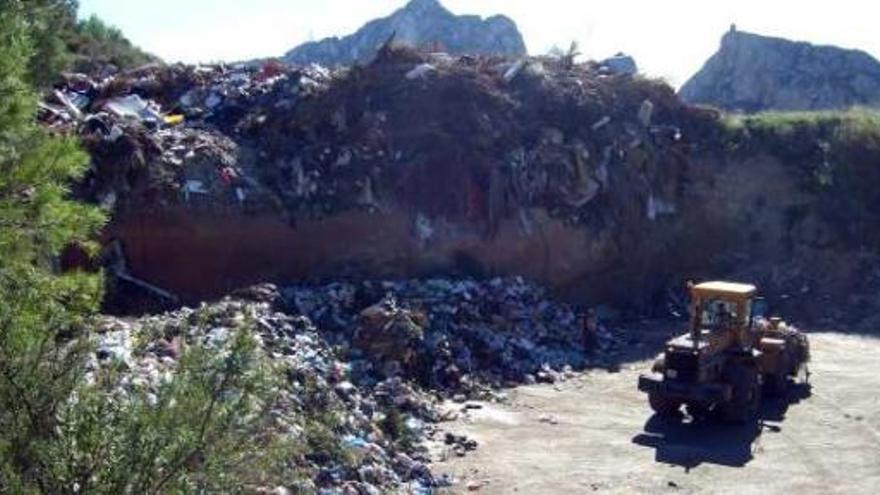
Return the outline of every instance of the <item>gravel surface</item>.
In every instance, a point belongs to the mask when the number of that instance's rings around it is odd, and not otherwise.
[[[509,405],[485,404],[445,427],[480,442],[479,450],[463,459],[453,456],[435,463],[434,470],[457,478],[451,493],[509,494],[514,493],[759,493],[840,494],[877,493],[880,478],[880,338],[832,333],[811,333],[811,388],[796,387],[786,401],[765,401],[761,425],[743,427],[659,421],[653,418],[644,395],[636,391],[636,377],[651,366],[644,354],[622,366],[620,372],[592,371],[560,384],[524,386],[511,391]],[[663,336],[647,334],[642,352],[661,342]]]

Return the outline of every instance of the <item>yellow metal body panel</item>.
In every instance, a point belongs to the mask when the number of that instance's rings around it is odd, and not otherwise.
[[[752,297],[755,293],[757,289],[754,285],[721,281],[711,281],[698,284],[692,287],[694,295],[702,298],[711,297],[737,299],[743,299]]]

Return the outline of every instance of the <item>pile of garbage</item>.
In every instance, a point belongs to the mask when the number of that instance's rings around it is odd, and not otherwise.
[[[290,108],[270,108],[250,125],[239,128],[272,164],[260,169],[265,184],[276,184],[276,191],[288,210],[299,216],[319,217],[353,209],[375,211],[401,204],[413,207],[427,218],[494,224],[503,218],[523,218],[528,208],[541,208],[572,223],[591,223],[606,210],[635,208],[643,218],[672,212],[678,196],[685,155],[691,151],[694,139],[713,125],[716,115],[683,105],[668,85],[598,63],[575,64],[560,58],[536,57],[515,60],[419,52],[386,45],[373,62],[332,79],[327,90]]]
[[[95,162],[81,194],[112,205],[122,198],[133,208],[147,208],[156,204],[186,204],[199,197],[240,206],[280,205],[291,217],[321,217],[348,210],[385,211],[400,204],[411,205],[430,220],[497,222],[502,217],[526,218],[525,209],[539,207],[576,224],[597,220],[597,206],[636,201],[642,214],[651,217],[673,211],[684,155],[716,117],[681,104],[671,87],[605,63],[575,64],[564,58],[537,57],[513,59],[420,52],[386,45],[369,65],[331,71],[318,66],[296,67],[275,63],[228,66],[149,66],[96,81],[83,75],[68,75],[42,103],[41,122],[51,128],[81,135]]]
[[[281,400],[274,414],[299,444],[311,445],[308,441],[309,424],[332,421],[330,450],[323,440],[324,452],[307,452],[295,462],[312,477],[301,489],[308,493],[385,493],[402,487],[412,493],[430,493],[432,489],[455,481],[431,475],[428,441],[443,442],[452,454],[462,456],[478,447],[474,440],[441,430],[440,422],[448,418],[449,408],[440,407],[445,398],[459,403],[467,411],[469,398],[501,399],[497,387],[524,382],[566,380],[578,368],[592,364],[599,365],[618,347],[615,339],[594,320],[584,322],[572,307],[551,300],[542,289],[517,278],[480,281],[436,279],[389,282],[336,283],[319,286],[292,286],[280,290],[268,284],[237,292],[218,302],[133,320],[105,317],[97,327],[93,369],[109,365],[129,371],[128,386],[153,393],[174,372],[184,346],[198,344],[221,349],[238,328],[249,328],[268,358],[278,365],[287,379],[277,392]]]
[[[429,469],[425,438],[435,430],[437,399],[395,376],[367,384],[354,384],[350,364],[340,359],[308,318],[275,312],[269,303],[226,298],[220,302],[130,321],[107,318],[99,325],[94,366],[121,366],[132,375],[125,383],[140,390],[155,391],[175,370],[182,346],[196,343],[220,349],[238,327],[247,322],[253,322],[254,333],[268,357],[281,369],[287,380],[277,391],[279,399],[271,415],[296,444],[308,446],[302,456],[294,459],[301,471],[310,475],[299,486],[279,488],[279,493],[376,494],[402,489],[407,493],[431,493],[431,489],[449,481],[434,478]],[[322,424],[320,448],[312,446],[311,433]]]
[[[263,186],[256,181],[251,170],[257,157],[238,140],[233,126],[254,116],[264,104],[279,109],[290,108],[294,99],[319,92],[330,73],[321,68],[296,69],[269,63],[259,68],[248,66],[178,66],[153,65],[96,79],[80,74],[67,74],[40,105],[39,121],[50,130],[78,134],[92,158],[92,170],[76,191],[82,198],[98,202],[110,208],[149,208],[159,205],[184,204],[192,206],[209,205],[216,207],[232,206],[247,209],[268,208],[273,204]]]
[[[517,277],[485,280],[436,278],[427,280],[340,282],[319,286],[295,286],[284,288],[282,294],[289,312],[305,315],[318,326],[328,342],[340,347],[363,377],[402,376],[449,398],[487,398],[497,388],[521,383],[552,382],[565,379],[567,374],[590,365],[602,366],[618,345],[610,333],[588,312],[579,314],[573,307],[553,300],[543,289]]]

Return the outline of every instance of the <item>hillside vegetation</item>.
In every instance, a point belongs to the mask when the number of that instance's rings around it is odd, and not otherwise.
[[[245,484],[259,482],[273,465],[275,437],[263,426],[274,376],[247,333],[235,327],[222,352],[208,352],[198,341],[184,348],[176,374],[164,380],[156,393],[127,382],[122,364],[95,367],[95,318],[102,291],[101,275],[77,272],[58,274],[55,259],[64,247],[74,243],[93,251],[92,240],[107,217],[98,208],[69,200],[69,185],[84,174],[89,160],[73,138],[51,136],[35,124],[36,96],[26,80],[39,50],[37,40],[46,33],[35,29],[31,2],[0,0],[0,143],[0,336],[0,493],[142,493],[210,491],[240,491]]]
[[[23,15],[28,25],[33,53],[28,62],[30,77],[37,86],[45,87],[55,82],[61,71],[91,72],[111,65],[119,69],[127,69],[160,60],[135,46],[116,28],[108,25],[96,16],[82,20],[78,19],[78,2],[74,0],[31,0],[23,3]]]
[[[880,180],[880,111],[864,108],[855,108],[847,111],[791,112],[767,112],[749,116],[731,115],[723,119],[726,151],[733,157],[745,154],[766,153],[774,156],[800,174],[802,185],[808,190],[819,194],[826,204],[823,213],[831,223],[842,227],[860,225],[876,221],[880,216],[880,192],[875,186]],[[847,239],[859,244],[876,246],[880,241],[880,236],[871,229],[862,229],[857,239]]]

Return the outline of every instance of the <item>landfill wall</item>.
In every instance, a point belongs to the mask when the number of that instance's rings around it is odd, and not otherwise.
[[[329,218],[301,222],[294,228],[282,218],[272,214],[250,215],[238,212],[217,213],[184,209],[156,212],[127,214],[116,218],[105,234],[108,238],[123,239],[130,269],[139,276],[173,291],[189,302],[216,298],[238,288],[264,281],[280,283],[299,280],[341,278],[404,278],[442,274],[467,276],[522,275],[571,292],[596,293],[596,284],[580,287],[597,267],[606,265],[601,244],[584,230],[571,228],[544,215],[535,221],[535,234],[525,235],[516,221],[504,220],[490,238],[483,228],[460,224],[448,224],[438,229],[429,241],[420,238],[413,228],[418,216],[402,210],[381,214],[360,212],[342,213]]]
[[[839,226],[823,217],[824,205],[819,196],[805,189],[789,165],[765,153],[740,160],[720,160],[716,157],[695,158],[676,213],[650,219],[645,211],[638,212],[643,218],[604,229],[570,225],[539,210],[531,212],[531,228],[527,233],[518,219],[504,219],[490,235],[485,224],[449,223],[434,227],[428,241],[417,232],[419,210],[412,205],[401,205],[388,212],[347,212],[291,225],[283,216],[271,213],[251,214],[235,210],[215,211],[184,208],[123,214],[115,218],[105,235],[123,239],[131,272],[179,295],[186,302],[215,299],[235,289],[259,282],[387,278],[400,279],[434,275],[476,277],[521,275],[550,287],[557,295],[569,301],[664,313],[673,304],[683,305],[676,291],[686,280],[725,277],[758,283],[779,312],[795,312],[801,320],[868,318],[877,283],[877,255],[859,244],[840,242]]]
[[[578,64],[564,58],[523,58],[453,56],[385,46],[370,65],[330,70],[315,66],[207,67],[174,66],[146,68],[101,81],[71,75],[45,101],[40,119],[50,130],[78,133],[94,159],[91,173],[77,186],[76,193],[115,212],[105,234],[104,264],[125,283],[111,286],[111,295],[126,283],[179,304],[217,298],[237,288],[259,282],[289,283],[315,279],[405,278],[429,275],[485,276],[522,275],[543,283],[570,300],[650,311],[675,311],[686,279],[730,277],[760,284],[776,301],[814,308],[818,318],[846,286],[870,295],[876,261],[878,196],[859,179],[874,177],[879,152],[871,140],[840,141],[840,121],[777,133],[777,126],[730,126],[717,111],[685,105],[668,85],[601,62]]]
[[[559,295],[577,301],[598,301],[649,307],[667,295],[664,291],[684,277],[712,277],[723,271],[770,282],[757,268],[784,261],[791,255],[787,208],[808,200],[779,161],[766,156],[735,163],[721,163],[707,159],[697,166],[675,212],[651,219],[646,211],[631,212],[635,218],[606,228],[571,225],[539,209],[529,211],[529,230],[518,217],[501,220],[491,233],[485,223],[445,222],[427,227],[416,204],[399,204],[384,212],[342,212],[325,218],[299,221],[294,225],[277,213],[248,213],[232,209],[217,211],[184,207],[124,213],[115,218],[104,235],[123,240],[129,267],[134,274],[172,291],[188,302],[217,298],[241,287],[261,282],[283,283],[297,280],[353,278],[405,278],[434,275],[485,276],[522,275],[555,289]]]

